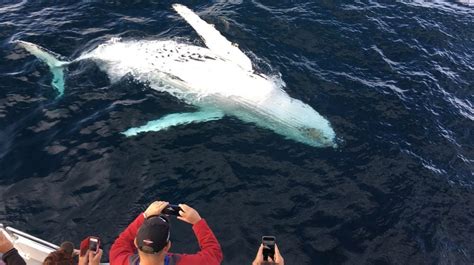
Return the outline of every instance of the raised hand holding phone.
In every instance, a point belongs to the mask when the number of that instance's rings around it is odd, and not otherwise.
[[[152,203],[151,203],[144,213],[145,214],[145,218],[156,215],[160,215],[162,213],[163,209],[165,209],[168,204],[169,206],[169,202],[161,201],[156,201]]]
[[[270,259],[268,259],[270,256],[271,260],[274,260],[275,259],[274,254],[275,256],[275,237],[273,236],[263,236],[262,239],[263,250],[262,252],[264,261],[268,261]]]
[[[163,215],[164,214],[171,215],[180,216],[179,212],[183,210],[182,209],[179,205],[169,204],[162,210]]]
[[[100,248],[100,237],[90,236],[81,241],[80,250],[78,265],[98,265],[100,264],[100,260],[103,252]]]
[[[257,253],[256,257],[252,263],[252,265],[265,265],[269,264],[280,265],[284,265],[284,260],[280,253],[280,252],[276,243],[274,245],[274,258],[270,257],[270,255],[267,256],[267,260],[264,260],[264,253],[263,255],[264,250],[264,246],[263,241],[257,252]]]
[[[88,250],[95,252],[97,252],[99,250],[100,240],[98,237],[91,237],[93,236],[89,237],[89,245]]]
[[[184,221],[193,225],[197,223],[201,220],[201,218],[199,214],[196,210],[189,206],[185,204],[179,204],[179,206],[182,210],[179,213],[178,219]]]

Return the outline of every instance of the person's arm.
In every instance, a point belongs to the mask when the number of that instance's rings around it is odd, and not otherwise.
[[[26,263],[15,248],[12,248],[12,249],[3,254],[2,259],[7,265],[26,265]]]
[[[109,261],[111,265],[129,265],[129,257],[135,254],[137,250],[134,243],[135,238],[138,230],[144,222],[145,218],[154,215],[159,215],[164,208],[168,205],[168,202],[157,201],[152,203],[147,209],[144,213],[140,214],[119,236],[115,241],[111,247],[109,255]]]
[[[196,210],[184,204],[180,204],[180,207],[184,210],[180,212],[180,216],[177,218],[193,225],[192,228],[198,241],[201,250],[195,254],[182,254],[180,260],[180,264],[196,264],[217,265],[221,263],[223,259],[223,255],[220,244],[205,220],[200,217]]]
[[[144,214],[142,213],[122,232],[112,245],[110,250],[109,257],[109,261],[111,265],[128,265],[128,258],[136,252],[136,248],[134,244],[134,240],[138,230],[144,221]]]
[[[0,253],[3,253],[2,260],[8,265],[26,265],[25,261],[23,259],[19,254],[17,250],[15,249],[13,245],[8,239],[5,235],[1,229],[0,232]]]

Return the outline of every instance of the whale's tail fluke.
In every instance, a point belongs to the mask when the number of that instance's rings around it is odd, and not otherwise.
[[[69,62],[61,61],[57,59],[58,55],[44,48],[29,42],[23,41],[17,41],[17,44],[48,65],[53,76],[52,85],[58,93],[58,97],[63,96],[65,87],[64,78],[64,67],[71,63]]]

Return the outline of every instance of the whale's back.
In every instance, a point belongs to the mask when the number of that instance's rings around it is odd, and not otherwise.
[[[223,58],[206,48],[177,42],[172,40],[165,41],[118,41],[102,44],[90,53],[81,56],[82,60],[87,58],[96,60],[112,81],[118,80],[127,74],[131,74],[136,80],[149,84],[154,89],[167,92],[171,89],[174,93],[178,92],[186,94],[192,93],[201,98],[212,95],[224,97],[239,97],[251,102],[256,103],[266,99],[271,91],[275,88],[272,82],[262,75],[257,75],[250,71],[245,70],[241,66]]]

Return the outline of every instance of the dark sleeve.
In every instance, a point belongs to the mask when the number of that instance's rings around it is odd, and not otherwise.
[[[7,265],[26,265],[26,263],[15,248],[14,248],[3,254],[2,259]]]

